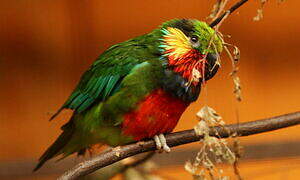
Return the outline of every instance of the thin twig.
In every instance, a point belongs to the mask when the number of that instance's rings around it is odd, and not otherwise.
[[[249,0],[240,0],[240,1],[233,5],[230,9],[225,12],[219,17],[213,21],[210,25],[210,27],[213,27],[220,23],[225,16],[232,13],[241,6]]]
[[[150,151],[154,151],[156,148],[155,142],[152,139],[147,141],[139,142],[132,144],[127,145],[117,148],[112,149],[101,154],[87,161],[81,163],[77,165],[62,175],[58,180],[69,180],[76,179],[91,173],[99,169],[131,156],[142,153]],[[275,130],[291,126],[300,124],[300,111],[297,112],[279,116],[266,119],[243,123],[237,124],[227,125],[224,127],[214,127],[210,133],[212,136],[216,136],[216,132],[221,138],[225,138],[229,137],[233,134],[237,134],[240,136],[246,136],[266,132]],[[172,133],[166,135],[167,144],[172,147],[198,141],[204,136],[198,136],[193,129],[179,132]]]

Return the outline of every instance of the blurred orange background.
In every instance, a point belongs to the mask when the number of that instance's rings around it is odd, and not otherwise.
[[[151,31],[163,22],[175,18],[194,18],[205,21],[215,1],[191,0],[182,1],[176,0],[144,0],[118,1],[100,0],[68,0],[63,1],[53,0],[36,1],[32,0],[1,0],[0,5],[0,148],[0,179],[52,179],[58,176],[45,166],[42,171],[34,174],[30,172],[41,153],[56,139],[60,132],[60,126],[68,120],[70,112],[64,112],[54,121],[49,124],[48,119],[60,106],[64,102],[75,86],[81,75],[95,59],[98,55],[111,45]],[[234,99],[233,90],[233,82],[229,75],[231,68],[231,63],[224,52],[222,58],[222,67],[213,80],[209,81],[206,102],[203,92],[198,100],[186,111],[178,125],[176,131],[192,128],[197,122],[195,114],[205,103],[214,108],[224,119],[228,123],[235,123],[235,108],[238,107],[241,121],[250,121],[291,112],[299,111],[300,93],[300,56],[299,52],[300,30],[300,24],[299,1],[286,1],[280,4],[275,1],[269,1],[264,8],[264,18],[260,21],[254,23],[253,18],[259,5],[259,1],[250,1],[227,19],[220,29],[223,34],[232,35],[227,41],[237,45],[241,51],[241,59],[239,76],[241,80],[243,101],[237,105]],[[288,158],[282,153],[276,157],[271,156],[263,161],[254,158],[241,162],[241,172],[245,179],[298,179],[300,175],[299,152]],[[248,146],[273,145],[289,151],[289,144],[296,144],[300,149],[300,139],[299,126],[282,130],[241,138],[242,145]],[[175,166],[170,162],[159,170],[158,174],[166,175],[171,179],[193,179],[183,168],[183,163]],[[200,148],[199,142],[174,148],[175,151],[183,151]],[[65,170],[71,166],[64,166]]]

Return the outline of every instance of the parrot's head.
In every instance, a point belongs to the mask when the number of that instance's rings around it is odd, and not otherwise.
[[[218,58],[222,50],[222,43],[221,39],[217,36],[215,32],[209,25],[204,22],[192,19],[176,19],[163,23],[160,30],[161,32],[160,46],[159,47],[163,57],[166,60],[168,68],[175,72],[179,74],[184,78],[191,84],[196,85],[203,81],[203,80],[207,80],[213,77],[217,71],[219,67]]]

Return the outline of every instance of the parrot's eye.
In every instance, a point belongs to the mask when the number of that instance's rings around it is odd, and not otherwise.
[[[190,39],[190,41],[192,45],[194,48],[199,47],[200,43],[199,42],[198,36],[193,35]]]
[[[193,43],[197,43],[198,41],[198,37],[197,36],[193,36],[192,35],[191,40]]]

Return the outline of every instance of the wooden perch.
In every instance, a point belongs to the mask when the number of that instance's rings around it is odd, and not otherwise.
[[[150,151],[154,151],[156,148],[155,142],[152,140],[147,140],[111,149],[95,157],[90,160],[85,161],[77,165],[66,172],[58,179],[61,180],[69,180],[76,179],[91,173],[99,169],[131,156]],[[297,112],[266,119],[243,123],[227,125],[223,127],[219,127],[219,126],[211,128],[210,134],[213,136],[217,136],[222,138],[226,138],[236,133],[239,136],[246,136],[275,130],[295,125],[300,124],[300,112]],[[191,130],[187,130],[168,134],[166,136],[167,144],[172,147],[198,141],[204,137],[202,136],[198,136],[192,128]]]

